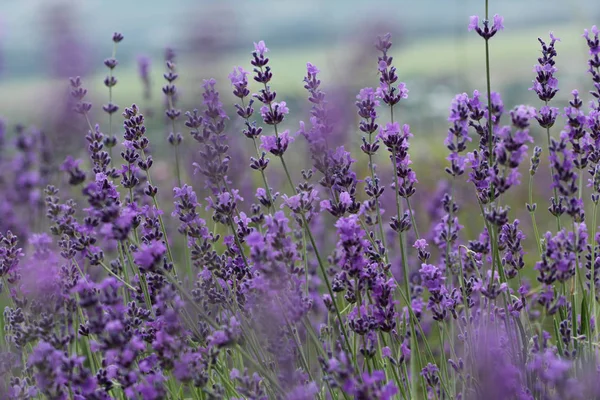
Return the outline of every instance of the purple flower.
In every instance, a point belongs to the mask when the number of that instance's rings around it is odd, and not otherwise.
[[[479,17],[477,16],[470,16],[470,22],[468,26],[468,31],[472,31],[478,28],[479,22]]]
[[[186,113],[188,120],[186,124],[191,130],[191,135],[201,146],[198,161],[193,163],[195,173],[200,172],[206,179],[206,186],[216,193],[220,192],[223,183],[229,183],[227,178],[229,169],[230,156],[228,154],[229,147],[227,144],[227,137],[225,133],[225,123],[228,118],[220,98],[219,92],[215,90],[216,82],[214,79],[208,79],[203,82],[204,91],[202,95],[205,108],[201,114],[196,110]]]
[[[337,251],[340,255],[341,259],[340,263],[343,270],[353,277],[362,277],[364,270],[369,264],[369,259],[365,257],[364,250],[368,248],[368,243],[365,238],[366,234],[360,225],[359,220],[357,215],[354,214],[347,217],[343,217],[338,220],[335,225],[339,238],[337,245]]]
[[[382,371],[376,370],[371,374],[366,372],[362,374],[361,379],[358,379],[353,377],[347,379],[342,388],[344,392],[352,396],[356,399],[367,399],[390,400],[395,396],[399,389],[391,382],[386,384],[385,373]]]
[[[512,224],[508,223],[502,226],[498,240],[498,245],[499,249],[502,253],[502,263],[504,266],[507,277],[510,278],[517,276],[518,271],[522,269],[525,265],[523,257],[524,253],[523,247],[521,242],[525,239],[525,235],[519,228],[520,221],[516,218]]]
[[[408,139],[412,136],[409,125],[404,124],[401,130],[398,123],[388,123],[380,132],[378,136],[386,146],[390,154],[390,160],[395,164],[396,180],[392,187],[397,190],[400,196],[408,198],[414,194],[416,190],[414,186],[418,181],[415,172],[410,168],[411,162],[408,152],[409,144]]]
[[[320,71],[316,66],[309,62],[308,61],[306,65],[308,74],[313,75],[317,75]]]
[[[439,389],[440,380],[439,377],[439,368],[433,364],[429,363],[421,370],[420,374],[425,380],[427,384],[428,390],[429,391],[433,390],[437,392]]]
[[[419,269],[419,273],[421,277],[424,286],[432,292],[439,291],[442,289],[445,279],[441,270],[437,267],[433,265],[427,264],[422,264],[421,268]]]
[[[479,25],[479,16],[471,16],[468,28],[469,31],[476,31],[480,36],[486,40],[490,39],[499,31],[504,29],[503,22],[503,17],[497,14],[493,15],[493,22],[491,28],[489,19],[483,20],[483,30]]]
[[[75,159],[71,156],[67,156],[64,162],[61,164],[60,169],[62,171],[66,171],[69,175],[69,184],[75,186],[85,181],[86,175],[79,167],[81,160]]]
[[[269,152],[277,156],[282,156],[288,148],[288,145],[294,141],[294,138],[289,136],[289,130],[285,130],[277,136],[261,136],[260,138],[262,143],[261,146],[264,150]]]
[[[265,123],[269,125],[277,125],[284,121],[285,115],[289,114],[289,109],[287,106],[285,101],[278,102],[280,103],[274,102],[270,103],[261,107],[260,111],[262,116]]]
[[[382,356],[386,358],[391,358],[392,356],[392,350],[387,346],[386,346],[382,348]]]
[[[61,165],[60,170],[63,171],[70,171],[76,168],[81,164],[81,160],[77,159],[77,160],[73,158],[73,157],[69,155]]]
[[[392,64],[393,57],[388,56],[388,52],[392,45],[390,33],[383,36],[379,36],[375,47],[382,53],[378,57],[378,68],[380,76],[380,84],[376,91],[378,97],[386,104],[392,107],[398,103],[402,99],[408,97],[408,91],[405,84],[401,83],[396,87],[393,85],[398,81],[398,77],[396,73],[396,69]]]
[[[556,107],[542,106],[535,117],[539,124],[543,128],[551,128],[554,124],[558,115],[558,108]]]
[[[229,79],[231,83],[234,88],[234,95],[239,98],[243,98],[249,95],[250,91],[247,89],[248,83],[247,75],[250,73],[246,71],[243,68],[238,66],[239,67],[234,67],[233,72],[228,75]]]
[[[286,400],[311,400],[317,397],[319,390],[315,382],[309,382],[306,384],[299,384],[295,387],[288,393],[287,392]]]
[[[264,40],[263,42],[262,40],[257,43],[255,42],[254,44],[255,50],[260,56],[264,56],[265,53],[269,52],[269,50],[266,46]]]
[[[589,49],[590,55],[595,55],[600,54],[600,43],[599,34],[600,30],[598,29],[596,25],[592,25],[591,32],[594,37],[590,37],[590,32],[588,29],[584,29],[584,34],[581,36],[586,39]]]
[[[450,151],[450,155],[447,159],[451,162],[451,166],[445,169],[453,177],[462,175],[464,172],[464,166],[466,162],[466,157],[459,155],[467,149],[467,142],[471,141],[468,131],[469,121],[469,99],[467,93],[456,95],[452,103],[448,120],[454,125],[449,129],[445,144]]]
[[[310,211],[313,209],[313,202],[318,201],[318,191],[314,190],[307,191],[303,191],[293,196],[288,196],[284,194],[282,197],[283,201],[282,208],[287,207],[291,209],[295,213],[302,213]]]
[[[550,43],[548,44],[538,37],[542,50],[542,56],[538,58],[538,63],[535,67],[536,77],[533,82],[533,86],[529,89],[536,92],[539,99],[547,103],[549,101],[554,98],[554,97],[558,91],[558,81],[554,75],[557,70],[554,58],[556,57],[557,53],[555,49],[555,43],[560,40],[550,33]],[[555,120],[545,122],[546,125],[550,124],[550,126],[541,126],[544,127],[551,127]]]
[[[493,28],[497,30],[503,30],[504,28],[503,24],[504,18],[501,16],[497,14],[495,14],[493,18]]]
[[[502,173],[510,179],[502,178],[496,176],[494,180],[494,185],[500,193],[504,192],[511,186],[518,185],[518,178],[519,174],[516,170],[526,156],[527,148],[526,142],[533,142],[533,138],[529,134],[529,129],[530,120],[534,118],[536,114],[535,108],[527,106],[518,106],[510,112],[512,123],[515,129],[514,131],[507,127],[503,127],[496,132],[499,139],[496,149],[496,162],[505,169]]]
[[[358,95],[355,97],[362,102],[367,101],[368,101],[374,104],[374,108],[379,106],[379,102],[377,98],[376,97],[376,90],[370,87],[368,87],[360,90]]]
[[[590,37],[590,32],[586,29],[583,36],[586,40],[589,50],[590,57],[588,60],[588,71],[593,79],[594,91],[590,92],[595,99],[596,103],[592,103],[591,107],[600,110],[600,40],[599,36],[600,32],[596,25],[594,25],[591,30],[593,37]]]
[[[339,199],[340,203],[345,206],[348,207],[351,205],[352,205],[353,201],[350,195],[347,191],[342,191],[340,194]]]
[[[424,251],[428,245],[428,244],[425,239],[418,239],[412,246],[418,250]]]
[[[371,135],[377,131],[379,127],[375,121],[377,118],[377,113],[376,109],[379,105],[379,100],[377,99],[376,92],[373,88],[363,88],[356,97],[358,101],[354,104],[358,107],[358,114],[361,118],[359,125],[360,130],[365,133],[369,134],[369,142],[365,144],[366,138],[363,142],[363,146],[360,147],[366,154],[373,155],[378,148],[377,141],[371,143]]]
[[[557,280],[560,282],[565,282],[575,274],[575,263],[576,255],[573,250],[569,236],[563,229],[554,236],[548,231],[545,236],[546,247],[541,260],[535,265],[535,269],[539,272],[538,281],[550,286]]]
[[[143,270],[153,270],[158,263],[162,261],[164,256],[166,252],[166,247],[163,242],[156,240],[149,243],[144,243],[140,245],[140,246],[134,254],[134,260],[137,265]]]
[[[239,83],[247,84],[247,75],[250,73],[246,71],[241,67],[239,65],[238,67],[234,67],[233,72],[228,75],[228,79],[229,78],[232,85],[241,84]]]

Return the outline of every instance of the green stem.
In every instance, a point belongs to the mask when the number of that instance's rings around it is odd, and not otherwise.
[[[172,134],[174,135],[174,141],[175,141],[173,145],[175,148],[176,173],[178,183],[178,187],[182,187],[182,182],[181,178],[179,160],[179,143],[177,142],[175,121],[173,118],[169,118],[171,121]],[[174,110],[173,104],[173,100],[172,95],[167,95],[168,105],[171,110]]]
[[[260,173],[271,205],[268,209],[273,212],[275,211],[274,200],[271,193],[270,187],[267,180],[264,170],[260,170]],[[260,150],[255,137],[252,137],[252,139],[254,146],[257,158],[261,158]],[[245,108],[245,102],[243,97],[241,100],[242,107]],[[245,123],[249,123],[249,118],[244,118]]]
[[[136,291],[136,289],[128,283],[121,278],[121,277],[116,274],[107,266],[103,262],[99,262],[99,266],[100,264],[105,270],[108,273],[119,281],[123,284],[128,288],[134,291]]]
[[[408,209],[411,219],[411,221],[414,233],[417,240],[420,239],[416,222],[414,215],[410,202],[410,198],[409,197],[405,197]]]
[[[385,236],[383,226],[383,219],[381,214],[379,201],[379,197],[374,197],[375,202],[377,215],[377,219],[379,230],[382,245],[384,248],[386,247],[385,242]],[[368,158],[369,156],[369,166],[371,178],[374,184],[375,180],[375,176],[372,153],[371,155],[369,151]],[[372,145],[372,133],[369,133],[369,144]],[[385,255],[386,262],[388,262],[388,256],[387,251]]]
[[[532,225],[533,227],[536,240],[536,246],[539,252],[540,258],[542,254],[542,249],[540,237],[536,221],[535,215],[535,211],[533,209],[530,213],[532,220]],[[530,176],[529,185],[529,204],[532,208],[533,206],[533,176]]]
[[[161,214],[157,212],[159,222],[164,238],[165,245],[167,250],[168,257],[170,262],[174,262],[174,260],[171,249],[168,239],[165,226]],[[158,202],[155,194],[152,198],[153,204],[157,211],[161,209],[160,208]],[[151,176],[147,168],[146,173],[149,185],[153,185],[152,181]],[[140,151],[143,161],[146,161],[145,151]]]
[[[317,261],[327,287],[328,292],[331,298],[332,303],[337,316],[342,334],[344,337],[344,341],[347,349],[352,355],[356,362],[356,354],[352,353],[347,332],[345,327],[344,322],[339,309],[335,300],[335,296],[332,289],[324,264],[322,260],[315,241],[304,214],[300,214],[302,219],[303,224],[305,228],[314,251],[317,258]]]
[[[548,148],[549,152],[551,142],[550,129],[549,127],[546,127],[546,131],[548,146]],[[553,187],[554,198],[557,203],[559,200],[557,189],[556,187]],[[561,230],[561,226],[560,219],[559,215],[556,215],[557,224],[557,228],[559,232]],[[551,163],[550,162],[550,166],[551,176],[554,176],[554,169]],[[545,104],[547,107],[548,103],[546,100]]]
[[[249,264],[245,255],[244,250],[242,246],[242,244],[239,238],[235,227],[233,223],[233,221],[230,216],[229,219],[229,224],[231,229],[234,236],[234,239],[239,250],[240,255],[241,255],[243,260],[246,267],[249,268]]]

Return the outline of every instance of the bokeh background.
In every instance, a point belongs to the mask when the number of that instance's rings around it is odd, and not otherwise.
[[[484,0],[357,0],[253,1],[205,0],[146,1],[92,0],[1,0],[0,5],[0,90],[3,95],[0,104],[6,114],[41,120],[40,108],[47,107],[47,95],[65,86],[64,77],[76,75],[86,76],[90,86],[95,83],[93,94],[103,96],[102,81],[105,72],[101,61],[111,53],[110,37],[113,31],[122,32],[126,38],[118,50],[120,85],[116,93],[123,104],[136,100],[141,92],[141,82],[135,78],[137,56],[146,55],[154,61],[152,71],[156,81],[161,81],[164,48],[169,47],[176,49],[182,79],[186,80],[187,95],[198,95],[201,78],[212,76],[225,80],[224,71],[235,65],[249,66],[248,60],[253,41],[265,40],[272,52],[277,88],[288,96],[303,96],[301,83],[306,60],[320,66],[327,84],[345,85],[353,89],[376,83],[371,44],[377,34],[391,32],[395,43],[394,52],[401,77],[411,88],[411,116],[420,124],[434,123],[431,117],[445,118],[449,101],[455,93],[481,87],[484,77],[482,71],[483,61],[480,39],[467,32],[468,16],[484,14]],[[537,37],[552,31],[563,40],[559,47],[559,77],[566,87],[581,85],[585,82],[585,42],[579,38],[582,30],[600,19],[600,10],[595,0],[550,1],[542,0],[491,0],[490,10],[505,17],[506,31],[494,39],[492,50],[494,89],[502,91],[506,103],[533,102],[535,98],[527,89],[538,48]],[[160,82],[156,82],[156,97],[160,92]]]
[[[34,125],[44,130],[52,151],[52,161],[57,167],[67,154],[83,154],[86,125],[80,116],[73,113],[68,98],[68,77],[81,75],[94,105],[94,119],[107,134],[108,123],[99,106],[107,102],[108,92],[102,83],[106,73],[102,60],[111,56],[113,31],[123,32],[125,39],[118,47],[114,101],[122,108],[137,102],[148,115],[148,132],[158,158],[156,173],[165,188],[172,187],[173,176],[164,115],[164,97],[162,93],[165,48],[173,48],[177,55],[179,108],[184,111],[201,107],[202,79],[215,77],[232,120],[228,128],[233,159],[232,174],[237,185],[251,196],[251,180],[257,178],[247,166],[251,148],[241,134],[241,126],[233,111],[233,100],[227,75],[237,64],[251,71],[250,56],[255,41],[266,40],[279,99],[287,102],[292,112],[284,127],[296,132],[299,120],[307,120],[309,107],[302,81],[307,61],[317,65],[331,106],[336,110],[339,142],[351,148],[357,159],[356,170],[360,178],[367,176],[366,161],[359,152],[360,138],[354,100],[359,88],[378,85],[377,56],[373,44],[377,35],[391,32],[394,44],[392,51],[401,81],[408,83],[409,99],[402,102],[398,111],[401,122],[410,124],[414,135],[411,153],[420,182],[416,199],[420,224],[435,224],[436,196],[443,188],[446,151],[443,145],[448,126],[447,117],[451,99],[459,92],[485,91],[485,62],[483,42],[477,35],[466,31],[470,15],[484,15],[484,0],[304,0],[300,1],[102,0],[0,0],[0,115],[7,121],[9,138],[14,124]],[[529,90],[539,49],[538,39],[552,31],[562,40],[557,46],[560,89],[555,105],[565,105],[572,89],[579,89],[586,96],[592,80],[586,74],[587,47],[581,36],[584,28],[600,21],[600,10],[597,0],[550,1],[546,0],[490,0],[490,11],[504,16],[506,29],[491,41],[492,89],[501,93],[507,110],[520,103],[539,106],[536,95]],[[553,222],[546,210],[551,190],[547,168],[542,168],[533,191],[542,211],[538,219],[542,231]],[[525,206],[528,162],[524,163],[524,184],[505,200],[514,208],[513,216],[529,222]],[[190,166],[197,154],[182,121],[178,124],[187,144],[187,180],[201,187]],[[462,180],[456,193],[465,213],[473,212],[473,189]],[[150,59],[151,98],[145,98],[138,62],[141,56]],[[295,176],[310,163],[299,139],[292,154]],[[480,220],[472,226],[466,217],[466,236],[474,239],[481,227]],[[378,160],[382,176],[389,169],[383,156]],[[278,168],[270,168],[271,182],[277,185]],[[538,143],[546,143],[539,130],[532,129]],[[112,133],[119,135],[119,122]]]

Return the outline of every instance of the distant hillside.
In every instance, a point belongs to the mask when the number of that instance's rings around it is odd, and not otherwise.
[[[260,38],[275,46],[333,45],[344,37],[361,36],[361,32],[374,32],[391,31],[397,34],[414,42],[417,38],[465,34],[468,15],[483,14],[483,2],[479,0],[311,0],[295,1],[255,0],[251,1],[181,0],[170,2],[162,0],[133,1],[113,0],[62,1],[56,0],[27,0],[17,1],[1,0],[0,5],[0,80],[51,73],[70,59],[62,60],[59,53],[66,51],[79,52],[71,60],[81,70],[95,68],[110,52],[109,37],[114,30],[122,31],[127,36],[121,47],[119,59],[123,63],[128,63],[141,53],[157,56],[169,45],[175,45],[182,52],[204,51],[209,58],[216,52],[229,53],[248,48],[249,43]],[[514,28],[571,21],[581,21],[581,27],[600,20],[600,10],[597,0],[550,1],[544,0],[491,0],[491,11],[504,15],[507,26]],[[74,37],[73,44],[59,44],[65,35]]]

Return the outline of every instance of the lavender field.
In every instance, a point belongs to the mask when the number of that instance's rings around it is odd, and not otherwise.
[[[195,28],[172,27],[176,7],[150,2],[142,8],[105,9],[98,2],[37,4],[46,32],[38,43],[16,21],[33,22],[29,11],[16,4],[0,6],[0,45],[0,128],[0,375],[0,399],[286,399],[469,399],[552,399],[583,400],[600,398],[600,236],[598,217],[600,197],[600,37],[593,2],[579,1],[589,12],[569,17],[563,5],[553,4],[539,12],[537,3],[487,1],[446,2],[436,12],[431,1],[398,10],[383,0],[370,7],[351,0],[343,11],[325,4],[283,6],[260,1],[253,5],[181,2]],[[426,16],[444,12],[437,27]],[[295,12],[311,18],[292,19]]]

